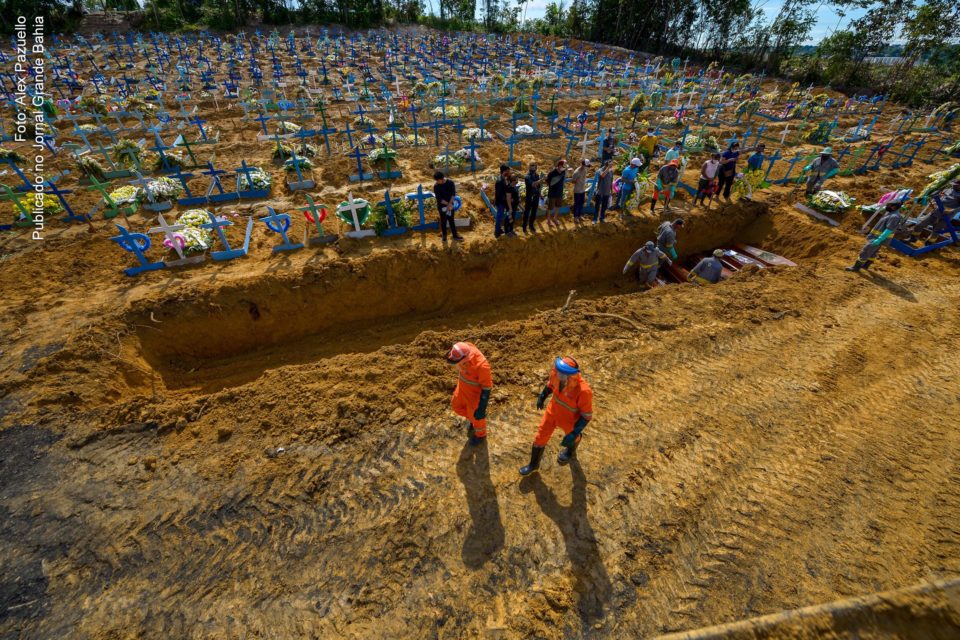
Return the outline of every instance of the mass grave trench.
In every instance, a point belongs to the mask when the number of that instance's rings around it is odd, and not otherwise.
[[[136,302],[127,310],[125,321],[135,329],[142,359],[160,374],[168,388],[188,387],[191,372],[224,366],[224,376],[241,374],[234,367],[253,367],[259,370],[240,379],[251,379],[266,369],[285,364],[256,356],[278,348],[298,350],[302,343],[310,353],[300,353],[295,361],[304,362],[344,353],[373,350],[387,344],[407,341],[452,319],[460,326],[470,325],[473,310],[490,320],[526,318],[536,310],[521,298],[543,300],[579,287],[581,297],[598,297],[590,292],[625,293],[631,289],[613,289],[609,283],[620,276],[627,258],[646,241],[655,238],[659,223],[681,214],[675,212],[660,219],[636,216],[625,223],[590,226],[470,247],[466,251],[405,248],[327,262],[296,274],[268,274],[226,285]],[[731,204],[688,216],[677,242],[681,256],[705,251],[735,241],[768,207],[761,202]],[[502,317],[487,312],[502,311]]]

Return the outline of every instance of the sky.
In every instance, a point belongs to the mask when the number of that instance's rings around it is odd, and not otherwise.
[[[817,14],[818,21],[812,30],[808,40],[805,44],[817,44],[825,36],[833,31],[841,19],[833,7],[825,6],[820,9]],[[553,0],[530,0],[526,6],[526,19],[543,18],[546,6]],[[778,13],[784,0],[754,0],[754,6],[760,5],[770,21]],[[863,10],[849,10],[840,24],[841,29],[847,26],[851,20],[861,16],[866,12]],[[570,0],[566,0],[565,6],[569,6]]]

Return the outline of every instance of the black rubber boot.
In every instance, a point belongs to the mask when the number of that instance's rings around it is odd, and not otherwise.
[[[561,465],[565,464],[575,457],[576,450],[580,441],[577,441],[572,445],[563,449],[558,456],[557,461]]]
[[[520,468],[519,472],[523,477],[539,470],[540,463],[544,452],[544,447],[539,447],[534,445],[531,450],[531,456],[529,464]]]
[[[861,268],[867,270],[871,267],[873,260],[871,259],[872,260],[867,260],[862,263]]]
[[[851,267],[846,267],[846,271],[854,272],[858,272],[868,264],[858,259]]]

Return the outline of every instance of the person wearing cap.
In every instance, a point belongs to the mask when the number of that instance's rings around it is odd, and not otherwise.
[[[712,157],[702,165],[698,183],[698,189],[694,199],[694,204],[704,204],[708,196],[712,200],[713,196],[716,192],[717,176],[719,171],[721,155],[718,151],[710,156]]]
[[[862,249],[854,265],[846,268],[847,271],[857,272],[863,269],[869,269],[882,247],[889,243],[894,234],[903,226],[905,219],[901,210],[903,200],[887,202],[884,206],[885,213],[868,234],[868,241]]]
[[[573,190],[573,203],[572,212],[575,223],[580,223],[583,212],[585,202],[587,173],[591,163],[589,159],[583,158],[578,168],[572,172]]]
[[[675,193],[676,186],[679,182],[680,174],[680,159],[674,158],[660,169],[657,176],[655,190],[651,201],[650,210],[653,214],[659,195],[665,196],[664,209],[670,211],[670,203]]]
[[[601,162],[606,162],[612,160],[615,154],[617,146],[616,133],[615,128],[608,128],[607,136],[604,138],[602,146],[602,153]]]
[[[448,225],[452,234],[453,240],[458,241],[462,240],[462,236],[457,233],[454,219],[453,202],[456,195],[456,187],[454,182],[445,176],[442,171],[436,171],[434,174],[435,183],[434,188],[434,193],[440,218],[440,226],[443,242],[447,242],[447,229]]]
[[[665,221],[658,227],[657,246],[660,250],[670,256],[672,260],[677,260],[676,243],[676,231],[684,225],[684,221],[681,217],[673,221]]]
[[[547,205],[547,221],[549,226],[555,226],[559,227],[559,211],[563,204],[563,192],[567,171],[566,159],[562,158],[557,161],[555,168],[547,175],[546,179],[548,192]]]
[[[822,149],[820,156],[804,168],[803,172],[810,172],[806,186],[806,195],[811,196],[820,189],[825,181],[835,175],[839,172],[839,163],[832,157],[832,148],[828,146]]]
[[[541,189],[544,179],[543,174],[539,173],[537,164],[535,162],[530,164],[528,173],[524,176],[525,190],[525,204],[522,219],[522,229],[525,232],[536,233],[536,228],[535,224],[541,193]]]
[[[538,471],[545,447],[556,429],[560,428],[566,434],[561,443],[563,449],[557,459],[558,463],[565,464],[574,456],[582,436],[583,431],[592,418],[593,394],[591,387],[582,376],[577,361],[571,357],[558,357],[554,362],[547,384],[538,397],[537,408],[541,410],[546,409],[535,436],[531,452],[530,462],[519,470],[522,477]],[[553,396],[547,405],[547,397]]]
[[[687,280],[700,285],[715,284],[719,282],[721,278],[723,267],[720,259],[724,254],[723,249],[715,249],[711,256],[701,259],[695,267],[688,274]]]
[[[634,157],[621,173],[621,183],[616,208],[622,211],[626,212],[626,205],[631,193],[635,187],[642,162],[640,158]]]
[[[468,432],[471,444],[480,444],[487,434],[486,410],[493,385],[490,365],[480,350],[470,342],[456,342],[446,356],[448,363],[457,365],[458,371],[458,381],[452,397],[451,403],[453,411],[469,421]]]
[[[644,246],[637,250],[629,259],[623,269],[623,274],[626,275],[632,268],[637,267],[637,280],[647,288],[651,288],[655,282],[658,274],[659,267],[661,262],[672,264],[671,260],[664,252],[659,249],[653,241],[647,241]]]
[[[596,176],[596,182],[593,224],[597,224],[605,221],[605,214],[607,210],[612,192],[613,176],[614,172],[612,162],[609,160],[603,163]]]
[[[640,155],[643,159],[643,165],[640,167],[642,171],[655,155],[657,150],[658,142],[658,137],[655,135],[653,127],[648,127],[646,134],[639,139],[636,149],[640,152]]]

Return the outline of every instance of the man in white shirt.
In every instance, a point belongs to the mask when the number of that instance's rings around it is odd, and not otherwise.
[[[694,204],[704,204],[708,197],[712,200],[714,194],[717,181],[717,174],[719,169],[721,154],[718,152],[712,154],[711,158],[706,161],[702,166],[698,184],[698,189],[694,200]]]

